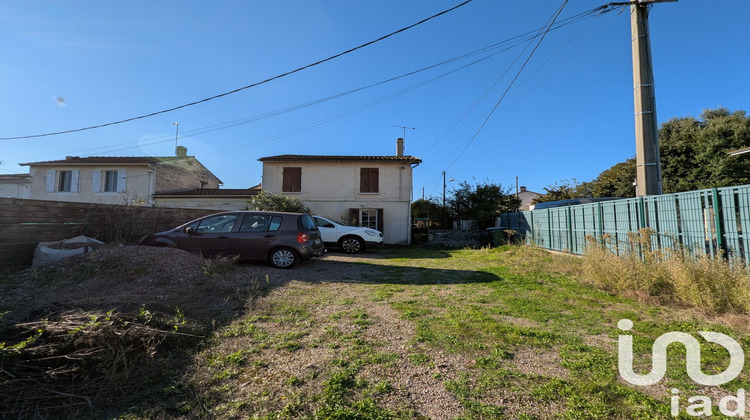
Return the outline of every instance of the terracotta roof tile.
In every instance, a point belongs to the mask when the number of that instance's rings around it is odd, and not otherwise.
[[[421,159],[411,156],[360,156],[338,155],[297,155],[285,154],[287,155],[282,155],[263,157],[257,160],[264,162],[300,162],[305,161],[310,162],[317,161],[315,162],[326,161],[330,162],[353,161],[386,161],[397,162],[422,163]]]
[[[256,186],[252,188],[244,189],[236,189],[200,188],[184,190],[161,191],[154,193],[154,197],[167,197],[178,196],[182,197],[187,196],[199,196],[203,197],[206,196],[215,197],[219,196],[226,197],[245,197],[258,195],[257,194],[262,190]]]

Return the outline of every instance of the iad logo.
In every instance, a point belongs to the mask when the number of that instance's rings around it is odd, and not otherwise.
[[[667,347],[673,343],[680,343],[686,348],[686,370],[689,377],[697,383],[706,386],[718,386],[735,379],[742,371],[744,364],[744,353],[740,345],[733,338],[721,333],[705,331],[698,332],[707,342],[719,344],[729,351],[730,363],[726,370],[718,374],[710,375],[704,374],[701,369],[701,353],[700,344],[696,338],[689,334],[681,332],[668,332],[658,337],[652,347],[652,367],[650,373],[643,375],[635,373],[633,369],[633,339],[631,335],[618,335],[618,364],[619,372],[624,380],[634,385],[644,386],[656,384],[664,377],[667,367]],[[736,396],[730,395],[721,399],[719,406],[721,413],[733,417],[737,416],[742,417],[745,413],[745,394],[744,389],[739,389]],[[687,401],[692,404],[687,407],[686,413],[691,416],[711,415],[711,398],[701,395],[690,397]],[[672,388],[671,407],[671,414],[675,416],[679,415],[679,390]],[[627,319],[623,319],[618,322],[618,328],[623,331],[630,331],[633,327],[633,322]]]
[[[668,332],[658,337],[652,347],[652,367],[651,372],[645,375],[636,374],[633,370],[633,344],[631,335],[618,335],[618,364],[620,375],[628,382],[635,385],[645,386],[655,384],[663,378],[667,368],[667,345],[674,343],[682,343],[686,349],[686,368],[688,376],[696,383],[707,386],[717,386],[728,382],[736,378],[742,371],[744,364],[744,353],[740,345],[733,338],[721,333],[705,331],[698,332],[706,341],[719,344],[728,350],[730,357],[730,364],[724,372],[714,375],[707,375],[702,372],[700,366],[701,356],[700,344],[697,339],[687,333],[679,332]],[[627,319],[623,319],[618,322],[618,329],[628,332],[633,326],[633,322]]]

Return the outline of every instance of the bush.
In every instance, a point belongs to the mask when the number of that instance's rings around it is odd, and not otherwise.
[[[248,201],[249,207],[254,210],[261,211],[276,211],[302,213],[308,213],[311,211],[299,198],[286,196],[265,191],[261,191],[260,193]]]
[[[693,256],[684,248],[654,250],[652,246],[653,229],[642,229],[630,234],[626,243],[614,244],[610,237],[605,237],[601,242],[589,236],[583,265],[586,278],[596,286],[609,291],[633,296],[643,299],[655,299],[663,302],[676,301],[709,312],[729,312],[750,313],[750,284],[747,270],[741,261],[728,261],[721,257],[713,259],[709,255]]]

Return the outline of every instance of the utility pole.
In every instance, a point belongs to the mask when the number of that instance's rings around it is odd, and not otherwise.
[[[446,206],[446,199],[445,195],[446,191],[446,172],[444,171],[442,172],[443,180],[443,193],[442,195],[443,201],[442,205],[444,210]]]
[[[659,149],[652,57],[649,34],[648,13],[651,3],[673,2],[678,0],[637,0],[630,3],[634,92],[635,130],[636,138],[637,196],[658,195],[662,193],[661,171]]]

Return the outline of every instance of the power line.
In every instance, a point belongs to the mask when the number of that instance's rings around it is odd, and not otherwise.
[[[462,150],[456,157],[451,164],[446,167],[446,170],[450,168],[462,155],[468,148],[476,138],[485,126],[506,96],[509,91],[520,75],[552,27],[557,18],[561,13],[568,1],[569,0],[564,0],[552,19],[552,21],[541,36],[531,52],[506,89],[477,131]]]
[[[608,3],[577,14],[561,20],[555,24],[549,26],[545,25],[541,27],[509,39],[503,42],[503,43],[518,39],[520,40],[512,47],[519,45],[523,42],[532,40],[538,38],[543,31],[548,28],[544,35],[549,31],[561,28],[594,16],[600,16],[624,4],[616,3]],[[468,115],[486,96],[510,69],[517,61],[521,57],[519,56],[508,68],[503,74],[459,119],[451,127],[420,154],[423,155],[447,136],[450,132],[454,130],[459,123],[465,119]],[[492,44],[495,46],[500,44]]]
[[[36,138],[65,134],[90,130],[120,124],[150,117],[174,111],[203,103],[220,98],[276,80],[322,64],[369,46],[401,33],[448,13],[457,9],[473,1],[474,0],[465,0],[464,2],[410,25],[368,42],[329,57],[281,74],[271,77],[261,81],[196,101],[170,108],[113,122],[76,129],[33,135],[8,137],[0,137],[0,140],[14,140]]]

